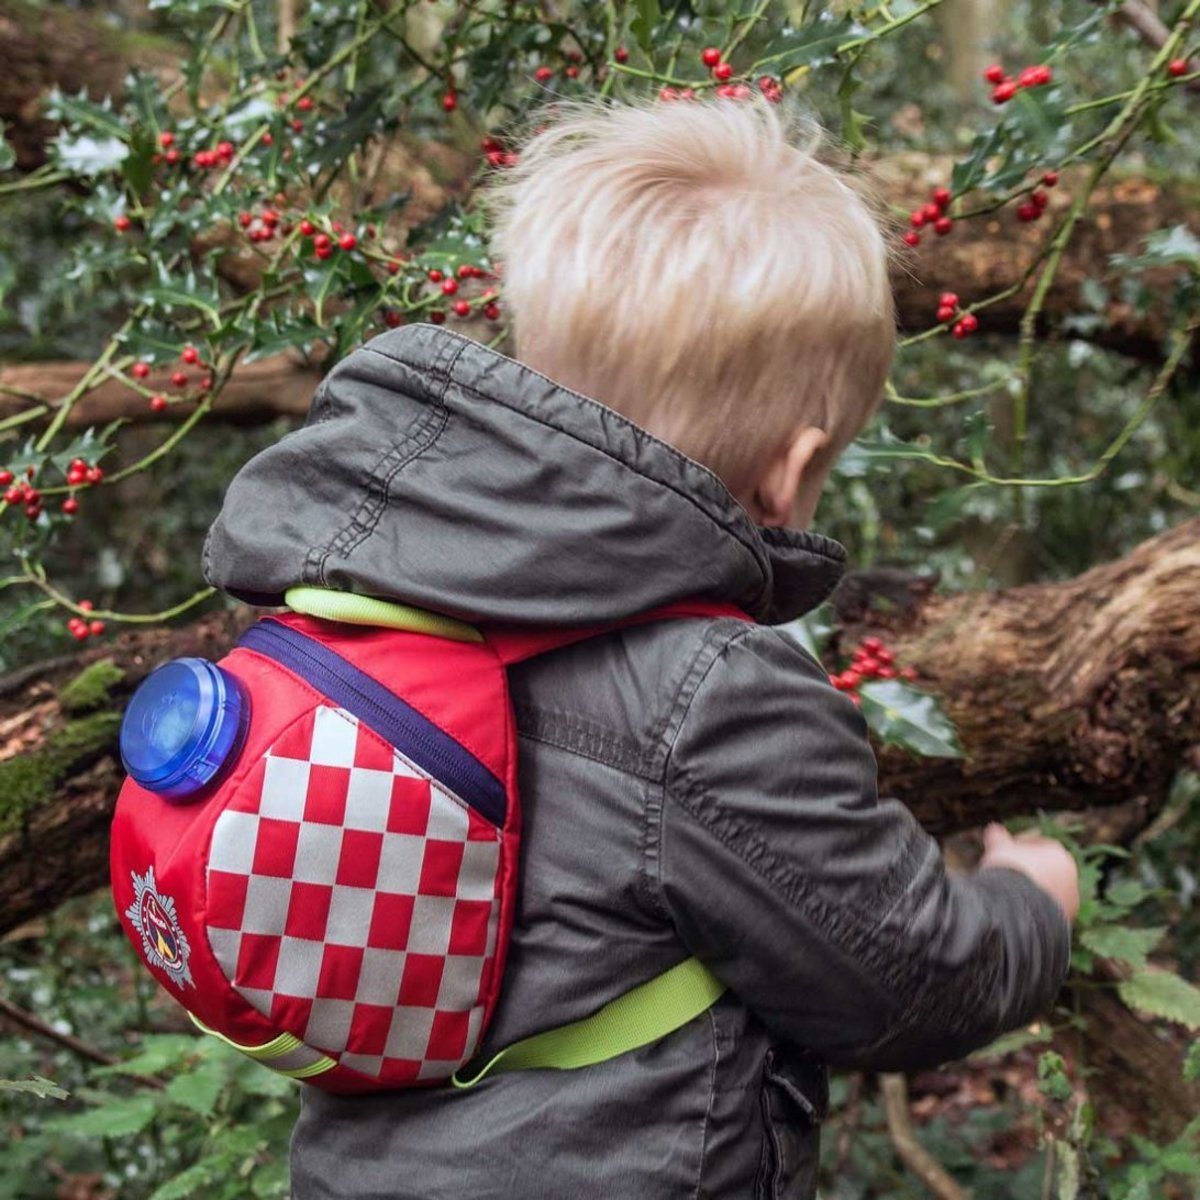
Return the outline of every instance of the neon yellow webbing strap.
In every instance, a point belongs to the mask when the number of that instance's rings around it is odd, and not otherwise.
[[[285,592],[285,604],[295,612],[345,623],[374,626],[431,635],[457,641],[482,643],[483,635],[469,624],[421,609],[362,595],[306,586],[296,586]]]
[[[709,1009],[726,989],[696,958],[690,958],[605,1005],[591,1017],[529,1037],[502,1050],[468,1079],[457,1071],[451,1080],[457,1088],[471,1088],[490,1074],[523,1069],[575,1069],[603,1062],[667,1036]],[[288,589],[284,601],[294,611],[324,619],[423,633],[459,641],[482,642],[483,636],[470,625],[420,609],[346,592],[300,586]],[[263,1060],[281,1052],[274,1044],[267,1047],[236,1047]],[[304,1068],[307,1074],[328,1068],[322,1064]]]
[[[460,1070],[451,1078],[455,1087],[471,1088],[489,1074],[522,1069],[573,1069],[597,1064],[658,1040],[679,1029],[708,1009],[726,989],[698,959],[690,958],[610,1002],[588,1018],[532,1036],[503,1049],[470,1078],[463,1078]]]

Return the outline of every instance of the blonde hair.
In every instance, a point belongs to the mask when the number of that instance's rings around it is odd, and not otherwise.
[[[736,494],[754,486],[766,463],[801,423],[825,429],[836,455],[858,434],[879,402],[896,338],[885,241],[869,204],[842,176],[816,158],[819,131],[809,124],[798,139],[797,123],[766,102],[713,101],[604,106],[596,102],[561,105],[486,193],[519,358],[552,378],[609,405],[716,472]]]

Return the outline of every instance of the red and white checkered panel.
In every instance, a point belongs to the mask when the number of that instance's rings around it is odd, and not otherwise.
[[[207,934],[215,957],[236,991],[277,1026],[357,1072],[395,1084],[446,1078],[474,1055],[480,1038],[498,931],[500,831],[343,709],[322,706],[289,729],[251,771],[215,824],[207,869]]]

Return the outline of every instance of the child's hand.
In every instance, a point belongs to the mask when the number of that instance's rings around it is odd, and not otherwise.
[[[1080,903],[1077,866],[1073,857],[1058,841],[1032,833],[1026,833],[1014,838],[1002,825],[992,823],[984,831],[985,851],[979,868],[1004,867],[1024,873],[1059,903],[1072,922],[1078,911]]]

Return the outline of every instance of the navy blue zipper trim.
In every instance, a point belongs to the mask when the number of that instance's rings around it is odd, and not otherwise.
[[[246,630],[237,644],[266,656],[313,685],[339,707],[346,710],[376,732],[433,779],[448,788],[498,828],[504,825],[508,800],[503,783],[456,740],[371,677],[325,645],[269,617]]]

